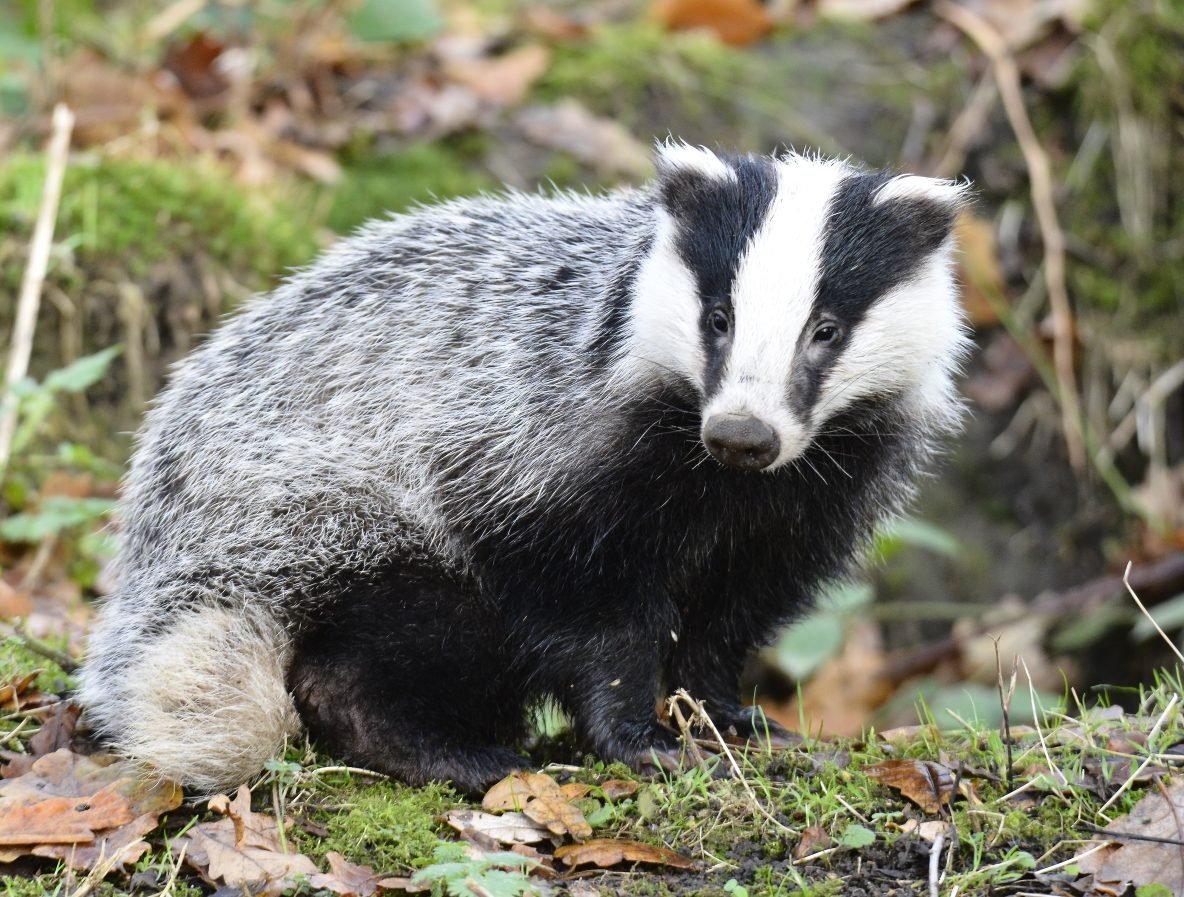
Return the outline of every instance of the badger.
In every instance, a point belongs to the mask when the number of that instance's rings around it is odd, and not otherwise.
[[[577,738],[601,758],[641,767],[677,764],[679,739],[658,720],[659,698],[681,687],[702,701],[717,727],[745,738],[786,735],[742,703],[738,684],[746,656],[809,606],[822,585],[844,574],[880,523],[900,511],[961,411],[954,379],[967,344],[953,268],[952,224],[968,193],[965,184],[863,168],[806,154],[732,155],[670,141],[657,147],[652,185],[600,195],[516,193],[455,200],[370,224],[235,316],[178,367],[146,419],[123,491],[120,580],[102,610],[81,675],[80,698],[94,730],[116,749],[201,792],[246,782],[301,731],[337,758],[414,783],[443,779],[473,791],[529,763],[518,752],[532,707],[550,700],[567,714]]]

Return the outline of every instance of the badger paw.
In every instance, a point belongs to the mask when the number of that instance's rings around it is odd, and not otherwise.
[[[766,717],[759,707],[745,707],[738,705],[720,707],[707,707],[708,714],[718,730],[729,741],[748,742],[760,747],[775,750],[783,750],[798,747],[803,743],[801,737],[787,730],[772,720]]]

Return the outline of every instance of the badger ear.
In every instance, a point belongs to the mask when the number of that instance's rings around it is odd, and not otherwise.
[[[704,189],[716,184],[733,182],[736,178],[735,172],[724,160],[705,147],[695,147],[683,142],[665,141],[656,144],[654,157],[659,195],[664,206],[670,211],[676,213]]]
[[[899,201],[918,201],[936,205],[954,215],[969,202],[971,194],[969,181],[956,181],[906,174],[894,177],[879,187],[873,198],[873,205],[879,206],[885,203]]]

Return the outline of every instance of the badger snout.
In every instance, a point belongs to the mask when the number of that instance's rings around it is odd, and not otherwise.
[[[777,457],[780,451],[780,440],[775,430],[759,418],[749,415],[736,415],[718,414],[709,417],[703,428],[702,439],[709,452],[722,463],[738,469],[755,471],[768,467]]]

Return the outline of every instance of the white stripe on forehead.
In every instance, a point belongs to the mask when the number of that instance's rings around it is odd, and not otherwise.
[[[737,377],[768,384],[783,396],[797,340],[810,315],[820,269],[820,260],[830,203],[842,180],[853,172],[845,163],[794,156],[779,161],[777,169],[778,189],[765,221],[755,234],[739,266],[733,287],[735,333],[723,383]]]

